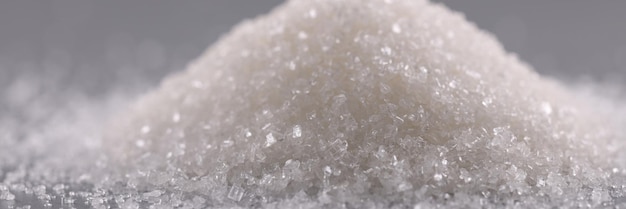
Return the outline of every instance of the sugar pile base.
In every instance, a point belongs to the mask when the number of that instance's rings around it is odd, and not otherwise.
[[[122,111],[106,125],[101,121],[125,100],[116,95],[100,99],[79,100],[65,110],[54,114],[35,131],[31,129],[20,131],[20,116],[0,121],[0,146],[12,148],[0,154],[0,206],[20,207],[31,203],[34,207],[155,208],[247,207],[260,208],[518,208],[626,206],[626,175],[625,132],[620,126],[626,122],[626,111],[622,101],[610,100],[579,88],[568,87],[538,74],[515,57],[506,53],[495,39],[445,7],[425,1],[395,0],[376,1],[372,0],[291,0],[264,16],[242,23],[181,72],[165,79],[159,88],[139,98],[129,110]],[[37,118],[37,106],[27,110],[28,118]]]

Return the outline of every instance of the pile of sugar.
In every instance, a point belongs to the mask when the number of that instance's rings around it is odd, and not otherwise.
[[[19,131],[20,120],[0,119],[0,146],[15,148],[0,154],[0,207],[47,206],[113,208],[199,208],[203,207],[304,208],[496,208],[595,207],[626,204],[626,175],[625,134],[620,126],[626,118],[623,102],[608,101],[596,96],[569,90],[557,82],[542,77],[513,56],[506,53],[495,39],[443,6],[420,0],[291,0],[267,15],[241,24],[190,65],[186,71],[166,78],[160,88],[140,98],[132,107],[112,120],[102,137],[96,130],[108,109],[119,106],[116,97],[95,101],[70,98],[74,105],[56,112],[39,129]],[[35,114],[43,107],[31,107],[27,113]]]
[[[621,174],[616,144],[620,138],[592,108],[551,80],[543,78],[512,56],[506,54],[494,39],[446,8],[423,1],[398,0],[394,1],[319,0],[315,1],[292,1],[278,8],[268,15],[242,24],[189,66],[189,70],[166,79],[160,88],[140,99],[132,110],[117,119],[105,142],[112,155],[134,169],[177,171],[200,182],[195,190],[206,192],[214,204],[271,204],[280,200],[358,207],[408,205],[423,203],[459,205],[489,204],[510,206],[532,202],[555,204],[598,204],[611,201],[615,189],[610,177]]]

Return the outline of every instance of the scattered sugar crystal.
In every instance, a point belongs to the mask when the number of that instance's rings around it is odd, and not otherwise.
[[[232,140],[225,140],[222,142],[222,146],[226,148],[226,147],[230,147],[234,145],[234,141]]]
[[[162,195],[160,194],[164,193],[160,190],[155,190],[153,191],[147,192],[142,195],[145,197],[158,197]]]
[[[199,196],[195,196],[192,200],[194,204],[194,207],[198,208],[199,207],[204,207],[206,200],[206,199]]]
[[[314,9],[310,9],[308,14],[310,14],[308,15],[312,18],[316,18],[317,16],[317,11]]]
[[[181,118],[180,113],[176,112],[172,115],[172,120],[174,123],[178,123],[179,122]]]
[[[289,69],[292,70],[296,70],[296,66],[295,62],[291,61],[293,62],[289,62],[289,63],[288,66],[289,64]]]
[[[295,125],[293,128],[292,133],[292,137],[295,138],[300,138],[302,135],[302,130],[300,125]]]
[[[141,147],[140,148],[145,146],[145,141],[141,139],[138,140],[137,139],[135,144],[137,147]]]
[[[244,132],[245,137],[251,137],[252,135],[252,134],[249,129],[245,129],[245,134]]]
[[[10,201],[15,199],[15,195],[8,190],[9,189],[5,190],[0,189],[0,200],[5,200]]]
[[[141,133],[144,134],[148,134],[151,130],[150,126],[146,125],[145,125],[141,127]]]
[[[402,30],[399,24],[398,23],[394,23],[392,26],[392,31],[395,33],[401,33],[402,31]]]
[[[231,186],[227,197],[232,200],[236,201],[240,201],[243,198],[245,191],[244,189],[238,186]]]
[[[308,36],[306,32],[300,31],[298,34],[298,38],[303,40],[308,38]]]
[[[542,102],[544,103],[541,103],[541,107],[543,112],[546,114],[548,114],[548,115],[552,113],[552,105],[551,107],[550,103],[546,102]]]
[[[332,168],[330,166],[326,166],[323,168],[324,176],[330,176],[332,173]]]
[[[266,139],[265,146],[266,147],[272,146],[273,144],[277,142],[277,141],[273,135],[274,134],[270,133],[266,135]]]
[[[385,47],[381,48],[381,52],[385,55],[391,55],[392,51],[393,50],[389,47],[387,46],[383,46]]]
[[[46,186],[44,185],[40,185],[33,188],[33,190],[34,194],[40,196],[42,196],[46,194]]]
[[[443,177],[441,174],[437,173],[433,176],[433,179],[436,181],[440,181],[444,178]]]

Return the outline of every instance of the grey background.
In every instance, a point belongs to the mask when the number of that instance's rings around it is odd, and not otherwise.
[[[9,84],[21,75],[30,74],[55,78],[64,86],[77,86],[93,94],[108,90],[113,83],[125,86],[141,83],[156,84],[164,75],[184,68],[185,63],[199,55],[205,48],[241,20],[265,13],[283,1],[279,0],[50,0],[0,0],[0,85]],[[552,1],[538,0],[439,0],[454,10],[464,12],[468,19],[480,27],[493,33],[502,41],[508,50],[516,53],[542,73],[567,79],[591,78],[598,80],[620,80],[626,73],[626,1],[608,0],[589,1],[585,0]]]

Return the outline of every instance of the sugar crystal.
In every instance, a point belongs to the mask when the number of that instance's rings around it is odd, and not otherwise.
[[[239,201],[243,198],[245,191],[244,189],[238,186],[233,186],[235,185],[231,186],[227,196],[230,199],[235,201]]]
[[[401,26],[400,28],[399,24],[395,23],[392,25],[392,31],[395,33],[401,33],[402,31]]]
[[[277,142],[277,141],[274,137],[272,133],[270,133],[266,135],[266,139],[265,146],[266,147],[272,146],[273,144]]]
[[[300,125],[295,125],[293,128],[292,133],[292,137],[295,138],[300,138],[302,136],[302,132],[301,127]]]

